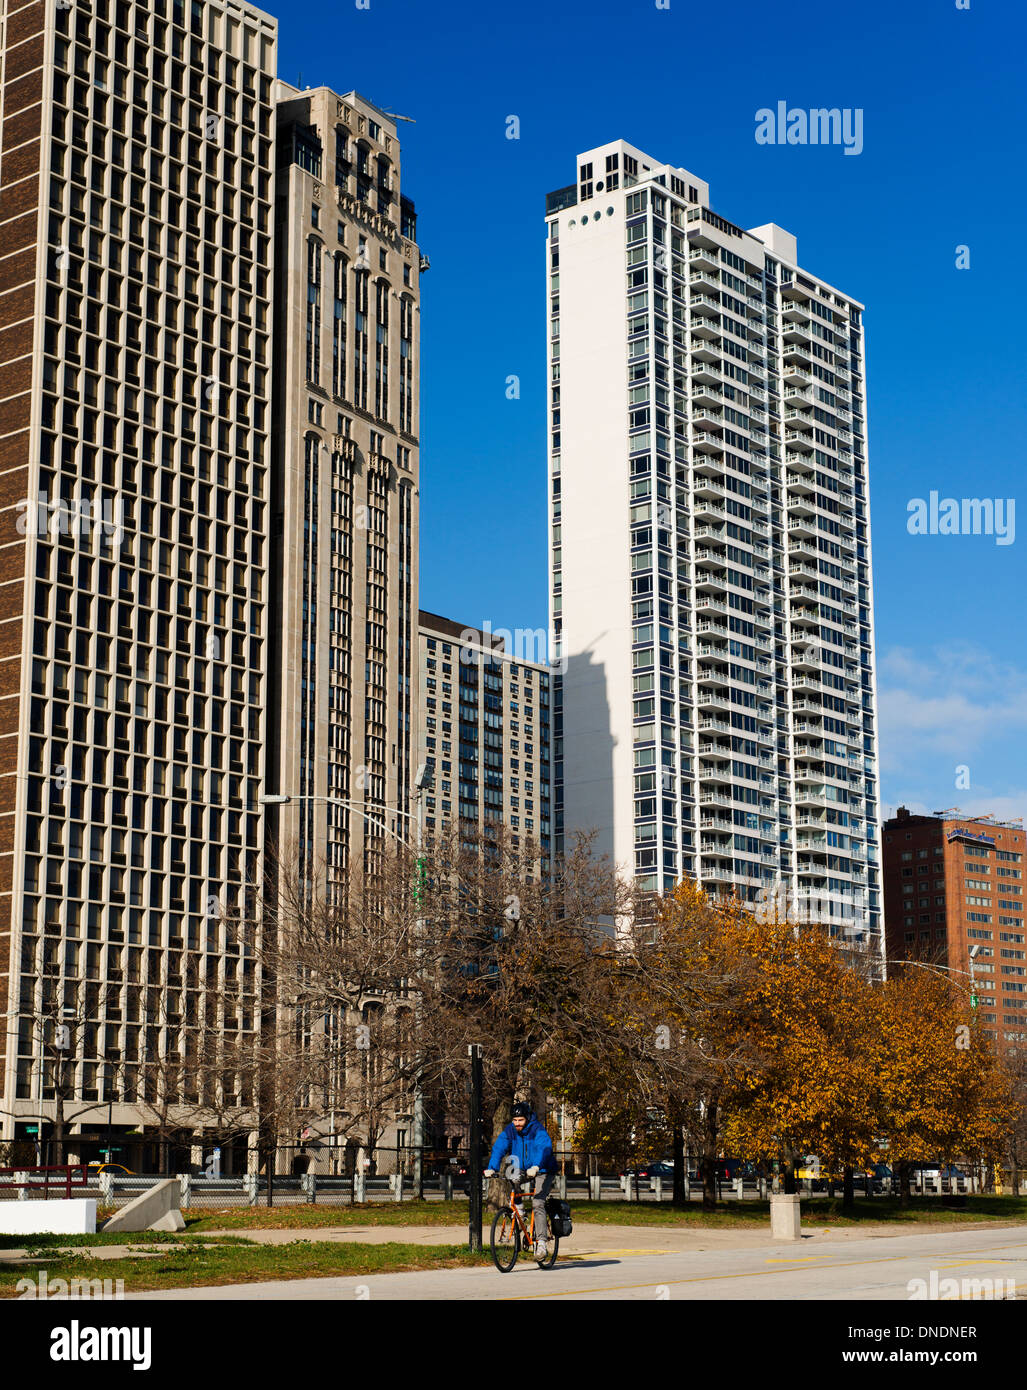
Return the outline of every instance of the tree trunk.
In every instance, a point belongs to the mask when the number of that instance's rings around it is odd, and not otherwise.
[[[55,1101],[55,1116],[53,1136],[54,1144],[54,1165],[61,1166],[65,1160],[65,1119],[63,1090],[59,1084],[56,1090]]]
[[[509,1197],[509,1186],[506,1180],[498,1175],[489,1180],[484,1202],[484,1209],[495,1211],[508,1205]],[[491,1147],[509,1121],[513,1102],[513,1091],[511,1090],[497,1104],[493,1112],[491,1129],[489,1138]],[[487,1166],[487,1156],[482,1165],[483,1169]]]
[[[673,1134],[673,1164],[674,1168],[672,1204],[677,1207],[686,1206],[685,1189],[685,1160],[683,1130],[675,1115]]]
[[[855,1203],[854,1194],[854,1175],[852,1165],[846,1165],[843,1169],[843,1210],[848,1211],[854,1210]]]
[[[909,1207],[911,1200],[909,1164],[903,1160],[893,1165],[893,1191],[894,1189],[894,1178],[898,1177],[900,1207]]]
[[[714,1212],[717,1204],[717,1188],[716,1167],[718,1143],[718,1106],[716,1102],[709,1102],[706,1107],[704,1123],[703,1194],[703,1211]]]
[[[794,1155],[790,1154],[783,1161],[783,1189],[785,1194],[790,1195],[795,1195],[798,1191],[795,1173],[795,1162]]]

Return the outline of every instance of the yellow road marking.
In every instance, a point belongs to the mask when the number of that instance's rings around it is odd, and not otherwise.
[[[786,1271],[765,1269],[722,1274],[715,1274],[677,1279],[583,1289],[565,1290],[515,1296],[503,1301],[523,1301],[572,1296],[602,1292],[653,1287],[656,1282],[678,1285],[713,1282],[721,1280],[747,1278],[771,1275]],[[902,1254],[867,1260],[842,1262],[820,1266],[819,1270],[860,1267],[883,1263],[891,1263],[921,1258],[918,1254]],[[1023,1248],[1027,1241],[1022,1241],[1005,1246],[993,1247],[982,1253],[989,1255],[1001,1250]],[[1003,1263],[999,1261],[985,1259],[980,1261],[966,1260],[960,1264]],[[961,1253],[974,1254],[979,1252],[969,1251]]]

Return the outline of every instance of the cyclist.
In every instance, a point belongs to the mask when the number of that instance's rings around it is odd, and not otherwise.
[[[507,1161],[507,1177],[516,1188],[525,1176],[534,1180],[532,1200],[536,1238],[534,1254],[538,1261],[548,1256],[546,1209],[545,1204],[553,1184],[557,1168],[550,1137],[536,1117],[528,1103],[521,1101],[513,1106],[511,1123],[505,1127],[495,1141],[484,1176],[493,1177],[506,1157]]]

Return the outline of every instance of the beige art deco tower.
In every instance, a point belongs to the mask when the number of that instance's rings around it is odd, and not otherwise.
[[[416,727],[418,436],[419,275],[427,265],[417,248],[414,205],[400,193],[400,148],[394,119],[355,92],[341,96],[324,87],[302,92],[279,82],[278,97],[275,468],[273,564],[280,632],[275,635],[277,726],[271,731],[269,791],[291,799],[268,820],[283,850],[318,874],[325,864],[329,886],[341,887],[347,873],[375,867],[391,834],[410,835],[413,785],[411,730]]]
[[[29,1139],[66,1104],[68,1153],[95,1158],[102,1130],[132,1168],[159,1161],[136,1126],[151,1126],[158,1093],[202,1105],[195,1058],[205,1038],[245,1038],[255,1028],[254,961],[226,940],[221,911],[260,869],[266,699],[273,175],[276,21],[236,0],[44,3],[3,0],[0,88],[0,960],[0,1138]],[[218,1103],[248,1104],[229,1084]]]

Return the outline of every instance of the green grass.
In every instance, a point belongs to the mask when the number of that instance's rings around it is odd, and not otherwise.
[[[214,1211],[206,1207],[189,1209],[183,1213],[190,1232],[242,1230],[251,1229],[273,1230],[314,1229],[329,1227],[376,1226],[467,1226],[468,1210],[466,1202],[454,1203],[411,1201],[400,1203],[376,1203],[341,1206],[309,1204],[272,1207],[260,1206],[229,1208]]]
[[[937,1199],[914,1199],[908,1207],[901,1207],[897,1198],[883,1197],[857,1198],[852,1212],[843,1212],[841,1198],[803,1198],[801,1202],[802,1224],[807,1227],[894,1223],[937,1224],[986,1221],[1027,1221],[1027,1197],[969,1196],[965,1208],[949,1207]],[[680,1210],[666,1204],[605,1201],[601,1203],[571,1203],[576,1222],[594,1224],[728,1229],[765,1228],[769,1225],[769,1202],[754,1200],[732,1201],[721,1203],[713,1213],[704,1212],[697,1201]]]
[[[344,1244],[299,1240],[280,1245],[256,1245],[244,1242],[209,1246],[180,1240],[174,1246],[162,1248],[158,1257],[98,1259],[67,1252],[54,1259],[47,1256],[46,1270],[51,1286],[55,1279],[123,1280],[126,1293],[169,1289],[336,1276],[355,1278],[377,1273],[484,1265],[490,1258],[487,1253],[473,1254],[460,1245],[424,1246],[392,1242],[380,1245]],[[0,1298],[18,1298],[17,1280],[35,1277],[36,1270],[25,1264],[0,1264]]]
[[[466,1226],[467,1204],[410,1201],[399,1204],[370,1204],[342,1207],[310,1205],[266,1208],[259,1206],[220,1210],[194,1209],[185,1214],[190,1233],[262,1229],[291,1230],[362,1226]],[[965,1208],[949,1207],[937,1198],[916,1198],[904,1209],[894,1197],[857,1198],[853,1212],[842,1213],[841,1197],[802,1198],[803,1224],[813,1227],[824,1224],[847,1225],[906,1222],[919,1224],[1027,1220],[1027,1197],[969,1196]],[[722,1202],[714,1213],[705,1213],[697,1200],[681,1210],[667,1203],[608,1201],[600,1203],[572,1201],[572,1209],[577,1223],[613,1225],[738,1229],[767,1227],[769,1220],[769,1203],[752,1200]],[[485,1210],[485,1227],[491,1220],[491,1211]]]
[[[108,1246],[173,1245],[182,1242],[193,1243],[198,1240],[213,1241],[219,1244],[249,1244],[244,1236],[219,1236],[200,1235],[189,1232],[176,1233],[147,1231],[137,1232],[116,1232],[106,1233],[101,1231],[94,1234],[59,1234],[41,1233],[25,1235],[0,1234],[0,1250],[25,1248],[33,1256],[41,1256],[74,1248]]]

